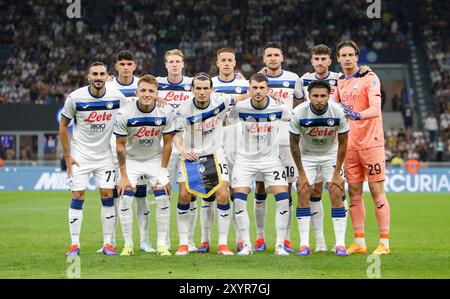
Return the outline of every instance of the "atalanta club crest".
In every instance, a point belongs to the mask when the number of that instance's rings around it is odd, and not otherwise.
[[[288,86],[289,88],[289,82],[288,81],[284,81],[283,84],[283,86],[287,88]]]
[[[276,115],[273,113],[272,112],[269,116],[269,118],[272,122],[273,121],[276,119]]]
[[[112,102],[108,102],[106,105],[106,108],[110,110],[111,109],[112,109],[114,105],[113,104]]]
[[[155,121],[155,123],[158,127],[159,126],[162,124],[162,120],[159,118],[158,117]]]
[[[327,122],[328,126],[334,126],[334,122],[335,123],[333,119],[328,119]]]
[[[242,88],[241,87],[237,87],[236,86],[235,91],[237,94],[241,94],[242,92]]]
[[[205,171],[206,170],[204,165],[203,164],[199,164],[198,168],[198,172],[201,174],[203,174]]]

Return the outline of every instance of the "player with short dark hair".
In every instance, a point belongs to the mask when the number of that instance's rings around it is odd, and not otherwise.
[[[115,69],[117,72],[117,76],[111,78],[111,81],[107,82],[106,86],[118,89],[127,99],[130,103],[137,100],[137,85],[139,78],[134,75],[137,68],[134,55],[130,50],[121,50],[116,56],[116,61],[114,65]],[[139,249],[144,252],[151,253],[155,251],[149,239],[149,205],[147,199],[147,186],[143,177],[137,184],[134,196],[136,200],[136,213],[140,236],[140,240]],[[116,135],[113,134],[111,140],[112,151],[116,171],[119,172],[119,165],[116,152]],[[116,188],[114,194],[116,213],[119,219],[123,216],[127,218],[129,217],[125,215],[131,210],[122,211],[119,209],[118,196]],[[122,231],[131,231],[128,226],[132,225],[132,222],[125,221],[121,221]],[[115,233],[113,236],[113,245],[115,245]],[[118,222],[116,219],[116,226]]]
[[[106,65],[101,62],[94,62],[89,67],[88,76],[89,86],[80,88],[69,94],[65,102],[59,127],[60,137],[66,163],[70,189],[72,193],[72,199],[69,211],[69,225],[72,244],[66,255],[71,256],[80,255],[80,235],[83,212],[82,208],[85,198],[85,191],[90,173],[94,175],[96,184],[99,189],[102,202],[101,216],[103,227],[103,255],[116,255],[115,247],[111,244],[115,223],[116,214],[114,206],[113,191],[115,184],[116,173],[113,162],[110,141],[118,109],[126,103],[126,98],[117,89],[105,87],[108,74]],[[70,149],[69,150],[68,131],[67,127],[72,119],[75,119]]]
[[[289,255],[284,246],[289,218],[289,199],[288,186],[284,169],[279,157],[279,141],[280,121],[289,122],[290,110],[286,105],[280,105],[270,98],[268,84],[269,80],[265,74],[257,73],[251,77],[249,91],[251,97],[241,102],[238,102],[232,110],[229,117],[230,121],[241,121],[243,139],[238,150],[232,181],[235,218],[243,246],[237,255],[248,255],[253,253],[249,232],[250,226],[247,210],[247,197],[255,180],[258,176],[276,197],[276,235],[275,254],[282,256]]]
[[[217,51],[216,62],[219,72],[218,76],[213,77],[213,88],[215,92],[225,93],[232,95],[239,95],[246,94],[248,90],[248,81],[244,79],[240,79],[235,72],[236,63],[235,50],[231,48],[222,48]],[[235,163],[237,148],[242,138],[241,122],[233,124],[227,124],[223,129],[223,148],[228,166],[227,170],[231,178]],[[201,211],[206,214],[202,219],[212,222],[214,215],[214,211],[208,202],[204,202],[201,207]],[[232,213],[231,220],[235,228],[237,251],[241,250],[243,244],[240,237],[239,232],[236,227],[234,213]],[[227,107],[227,113],[229,113],[233,107],[234,106]],[[202,250],[203,244],[201,244],[198,251]],[[210,231],[205,233],[205,235],[209,235]],[[233,204],[231,200],[230,205]]]
[[[225,171],[227,163],[221,150],[221,131],[227,107],[234,101],[233,97],[219,93],[213,93],[211,77],[205,73],[200,73],[195,75],[192,81],[192,90],[194,98],[180,105],[175,116],[175,128],[177,132],[174,138],[174,143],[180,154],[180,158],[192,161],[198,161],[201,157],[214,154],[220,169],[222,184],[208,200],[217,200],[218,225],[219,239],[218,253],[224,255],[234,255],[227,246],[227,242],[230,220],[230,211],[228,187],[229,175]],[[186,255],[190,252],[188,244],[191,217],[189,212],[192,194],[188,190],[186,184],[186,174],[182,170],[182,160],[178,168],[177,181],[179,185],[179,193],[177,211],[177,217],[179,240],[179,246],[176,255]],[[209,251],[209,246],[204,252]]]
[[[308,89],[310,101],[298,105],[293,112],[290,125],[290,147],[299,172],[297,180],[298,206],[296,211],[300,236],[300,249],[296,255],[306,256],[311,254],[309,239],[310,222],[312,217],[312,211],[310,203],[311,190],[316,178],[319,174],[325,178],[330,195],[332,206],[331,211],[336,240],[335,251],[337,256],[344,256],[348,255],[345,248],[346,210],[342,198],[344,191],[344,182],[340,173],[345,156],[347,145],[348,123],[342,108],[333,101],[329,101],[331,87],[325,80],[317,80],[308,84]]]
[[[300,79],[297,74],[282,69],[282,63],[284,60],[283,52],[280,45],[274,42],[269,42],[264,46],[263,59],[265,66],[263,72],[267,77],[269,81],[268,83],[269,93],[277,95],[280,100],[291,110],[297,105],[297,102],[301,95],[295,88],[296,82]],[[297,172],[291,153],[289,146],[289,124],[283,121],[280,125],[280,134],[279,151],[289,186],[290,205],[289,210],[289,220],[284,243],[285,249],[289,252],[293,252],[290,236],[293,214],[291,191],[292,184],[295,180]],[[257,177],[255,197],[255,218],[257,239],[255,243],[255,252],[264,251],[266,246],[265,239],[266,200],[267,196],[265,185],[260,177]]]
[[[332,64],[332,60],[331,56],[332,52],[329,47],[323,44],[318,44],[311,48],[311,56],[310,61],[315,71],[306,73],[297,81],[296,88],[301,98],[301,100],[294,103],[299,103],[303,101],[309,101],[309,88],[311,83],[319,80],[323,80],[329,84],[330,88],[330,92],[329,99],[336,102],[337,86],[337,80],[343,74],[330,71],[329,68]],[[323,229],[324,215],[322,200],[323,179],[320,173],[315,177],[316,181],[314,187],[311,191],[310,204],[312,214],[311,218],[311,222],[314,232],[316,244],[315,252],[326,252],[328,249],[325,241]],[[347,206],[345,194],[343,198],[345,206]]]

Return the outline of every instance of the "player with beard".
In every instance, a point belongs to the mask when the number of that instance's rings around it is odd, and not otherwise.
[[[106,88],[105,84],[108,76],[106,64],[99,62],[95,62],[90,65],[88,73],[89,86],[80,88],[69,94],[65,102],[59,128],[60,137],[66,163],[70,189],[72,193],[72,198],[68,216],[72,244],[66,255],[71,256],[80,255],[80,235],[83,212],[82,208],[85,198],[85,192],[89,177],[92,172],[100,194],[102,203],[101,216],[103,228],[103,255],[116,256],[115,248],[111,245],[116,215],[114,204],[113,193],[117,174],[114,168],[110,143],[112,133],[118,109],[126,104],[126,99],[121,92],[114,88]],[[68,125],[72,119],[74,120],[73,135],[69,151]]]

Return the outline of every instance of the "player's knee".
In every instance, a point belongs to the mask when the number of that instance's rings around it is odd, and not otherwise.
[[[113,198],[113,189],[102,189],[101,188],[100,193],[101,198]]]
[[[311,190],[311,197],[321,197],[322,193],[322,183],[317,183],[313,186],[315,187]]]
[[[85,192],[83,191],[73,191],[72,194],[72,198],[75,199],[80,200],[84,200],[85,198]]]
[[[218,190],[215,195],[217,203],[220,204],[227,204],[229,201],[229,195],[228,188],[222,188]]]
[[[344,205],[342,198],[342,193],[337,190],[334,190],[338,188],[331,188],[333,189],[329,191],[329,194],[331,202],[332,207],[335,208],[343,207]]]
[[[381,182],[369,182],[369,187],[372,197],[375,198],[380,196],[384,194],[385,193],[384,188],[384,181],[379,181]]]
[[[352,196],[358,196],[362,195],[363,191],[362,187],[362,183],[360,187],[360,184],[349,184],[349,195]]]
[[[180,190],[179,194],[178,201],[180,204],[190,204],[191,198],[187,190]]]

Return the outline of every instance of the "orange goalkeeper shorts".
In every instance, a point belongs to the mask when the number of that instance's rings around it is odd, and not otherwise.
[[[366,180],[369,182],[377,182],[385,180],[385,153],[384,146],[379,147],[375,147],[359,150],[347,150],[346,157],[344,163],[344,168],[345,178],[348,183],[360,183]]]

